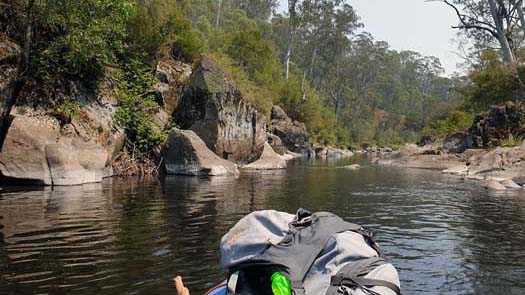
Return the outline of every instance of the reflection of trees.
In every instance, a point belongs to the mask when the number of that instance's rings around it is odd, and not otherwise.
[[[521,193],[508,193],[493,195],[482,192],[474,194],[469,201],[469,206],[461,206],[468,228],[462,234],[462,243],[459,250],[465,258],[465,267],[469,272],[464,276],[472,282],[472,287],[475,294],[501,294],[512,295],[523,294],[525,271],[525,217],[525,200]]]

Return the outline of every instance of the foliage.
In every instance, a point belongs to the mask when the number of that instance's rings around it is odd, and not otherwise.
[[[501,140],[499,144],[503,147],[511,147],[520,146],[523,142],[525,139],[525,138],[519,137],[517,137],[511,134],[509,134],[508,138]]]
[[[126,28],[125,23],[130,12],[130,8],[124,0],[111,1],[103,0],[89,0],[77,2],[53,0],[43,2],[36,7],[38,18],[36,22],[44,29],[36,32],[35,48],[33,49],[31,69],[33,76],[47,83],[55,84],[65,79],[88,80],[94,80],[101,76],[105,65],[116,63],[115,53],[124,49],[123,41],[126,34]]]
[[[483,111],[489,108],[493,104],[512,99],[515,93],[520,87],[519,79],[516,74],[515,70],[499,60],[495,51],[491,50],[485,50],[481,56],[478,64],[473,69],[469,75],[469,77],[472,82],[467,89],[468,96],[467,100],[467,104],[477,111]]]
[[[127,61],[127,68],[119,74],[121,82],[116,94],[119,96],[120,106],[115,115],[116,124],[125,130],[127,138],[133,146],[137,149],[144,155],[150,155],[154,148],[158,146],[164,138],[165,135],[154,127],[154,114],[160,109],[151,91],[154,79],[153,70],[147,65],[135,59]]]
[[[80,107],[77,102],[72,101],[68,101],[55,106],[55,107],[52,112],[52,115],[58,119],[62,125],[71,123],[72,119],[74,118],[78,118],[80,115]]]
[[[471,127],[474,120],[475,114],[458,109],[456,109],[449,114],[446,118],[431,123],[428,127],[424,129],[423,134],[430,136],[434,138],[445,138],[448,134],[460,131],[463,131]]]

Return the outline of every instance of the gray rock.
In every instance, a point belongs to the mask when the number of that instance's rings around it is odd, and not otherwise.
[[[286,113],[281,107],[277,105],[273,105],[272,107],[271,114],[271,120],[277,122],[285,121],[289,122],[293,122],[292,121]]]
[[[508,179],[501,182],[501,184],[507,188],[514,189],[518,189],[523,188],[512,180]]]
[[[282,140],[276,135],[271,133],[267,133],[268,142],[274,151],[280,155],[284,155],[287,151],[287,149],[282,142]]]
[[[206,175],[215,176],[222,175],[237,174],[238,170],[235,164],[229,161],[223,159],[218,156],[206,146],[205,142],[194,132],[190,130],[186,130],[172,129],[170,132],[161,152],[167,173],[169,174],[190,175],[194,176],[201,175]]]
[[[514,138],[525,135],[525,128],[522,122],[525,122],[525,103],[521,100],[517,101],[508,101],[491,107],[489,112],[476,116],[473,124],[468,131],[469,147],[480,148],[492,148],[500,145],[501,141],[508,139],[513,135]]]
[[[259,113],[252,104],[246,101],[240,91],[235,85],[231,77],[208,58],[203,57],[200,63],[194,71],[190,80],[190,84],[183,93],[173,117],[176,124],[183,129],[193,130],[206,144],[216,154],[223,158],[239,163],[249,163],[259,158],[263,151],[266,139],[266,119],[264,115]]]
[[[464,165],[459,166],[451,167],[442,171],[442,173],[446,174],[461,175],[467,175],[469,170],[468,166]]]
[[[155,76],[157,80],[157,84],[154,87],[159,97],[158,101],[159,103],[167,113],[171,115],[175,110],[177,106],[177,101],[185,85],[191,76],[192,70],[190,65],[169,58],[165,58],[158,62],[156,69]]]
[[[0,170],[3,176],[14,179],[28,181],[43,185],[52,185],[53,183],[51,174],[46,155],[46,146],[57,142],[60,135],[60,127],[57,120],[47,117],[33,117],[15,116],[12,121],[9,129],[4,141],[0,155]]]
[[[100,182],[104,178],[112,175],[112,170],[109,164],[111,157],[110,153],[99,145],[92,142],[85,142],[77,138],[73,138],[61,137],[57,143],[51,143],[46,146],[46,155],[52,179],[53,185],[65,186],[66,185],[75,185]]]
[[[488,190],[492,190],[497,191],[506,190],[506,187],[502,184],[498,182],[494,181],[488,181],[482,186]]]
[[[88,183],[99,182],[105,177],[112,176],[112,170],[110,164],[112,156],[112,150],[105,145],[91,140],[85,140],[75,133],[70,133],[67,127],[72,125],[65,125],[62,132],[57,119],[47,116],[38,116],[34,117],[15,115],[12,121],[4,142],[0,156],[0,170],[3,176],[16,180],[22,180],[43,185],[76,185]]]
[[[362,167],[358,164],[354,164],[352,165],[345,166],[342,168],[349,170],[358,170]]]
[[[457,132],[455,133],[449,134],[445,139],[443,143],[443,148],[447,151],[451,153],[461,153],[465,151],[468,147],[467,140],[467,135],[463,132]]]
[[[243,170],[279,170],[287,168],[287,164],[285,160],[280,155],[276,153],[268,143],[266,143],[263,153],[260,158],[256,161],[242,167]]]
[[[282,120],[281,121],[273,120],[271,125],[269,129],[270,132],[278,136],[282,141],[285,147],[289,150],[293,152],[305,154],[310,155],[314,153],[309,140],[309,135],[307,131],[306,126],[302,123],[296,121]]]

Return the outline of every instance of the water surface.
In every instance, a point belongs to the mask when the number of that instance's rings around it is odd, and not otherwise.
[[[404,294],[483,294],[500,295],[525,294],[525,193],[490,194],[471,183],[430,171],[367,166],[356,172],[335,167],[349,163],[303,162],[292,164],[287,171],[266,173],[244,174],[236,178],[210,178],[168,177],[160,181],[147,181],[112,179],[100,184],[51,189],[19,188],[4,188],[0,193],[0,294],[175,294],[170,281],[175,274],[183,275],[194,295],[202,294],[205,289],[220,280],[223,274],[218,265],[218,242],[223,234],[244,215],[254,210],[273,209],[295,212],[298,207],[334,212],[347,220],[365,225],[377,231],[378,239],[388,256],[399,270]]]

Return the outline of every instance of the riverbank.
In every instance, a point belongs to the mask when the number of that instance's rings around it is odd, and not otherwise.
[[[441,147],[434,145],[428,145],[421,147],[414,145],[406,145],[399,150],[389,153],[383,153],[374,155],[370,154],[372,161],[380,165],[435,170],[440,171],[445,174],[453,175],[463,179],[473,181],[490,190],[523,189],[525,182],[525,165],[523,162],[525,159],[525,143],[520,146],[512,147],[499,147],[490,150],[484,149],[468,149],[460,153],[451,153],[443,151]]]
[[[353,156],[350,151],[332,147],[318,146],[310,140],[310,135],[304,123],[293,120],[279,105],[273,105],[269,114],[265,113],[249,100],[237,85],[232,76],[207,56],[203,56],[194,64],[182,62],[170,54],[159,56],[155,69],[152,86],[145,94],[154,98],[154,103],[138,98],[122,97],[122,91],[110,75],[102,77],[94,88],[87,87],[79,82],[70,81],[69,96],[57,91],[56,95],[65,97],[61,103],[45,103],[39,87],[28,84],[17,86],[19,46],[3,40],[0,45],[10,49],[8,57],[3,57],[1,67],[5,70],[0,79],[0,178],[3,183],[22,183],[47,186],[65,186],[99,182],[108,177],[164,174],[217,176],[237,174],[244,170],[271,170],[286,169],[287,161],[300,157],[340,158]]]

